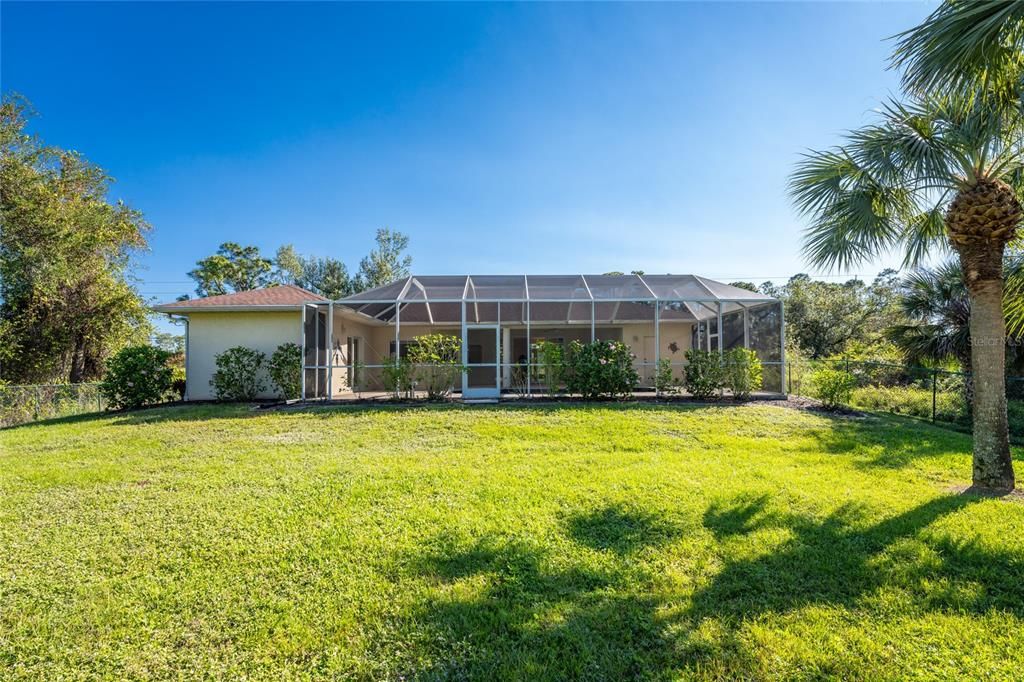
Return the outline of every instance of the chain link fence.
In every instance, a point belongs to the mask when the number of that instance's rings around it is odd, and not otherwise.
[[[98,383],[77,384],[33,385],[0,385],[0,427],[7,427],[39,420],[103,411],[108,405],[100,392]]]
[[[854,386],[849,401],[851,407],[864,410],[893,413],[969,429],[971,424],[969,401],[971,386],[970,374],[923,367],[913,367],[892,363],[857,361],[841,359],[822,361],[787,361],[786,376],[786,390],[791,395],[819,398],[814,375],[821,369],[831,369],[846,372],[852,377]],[[1024,439],[1024,376],[1008,376],[1006,380],[1010,433],[1018,440]]]

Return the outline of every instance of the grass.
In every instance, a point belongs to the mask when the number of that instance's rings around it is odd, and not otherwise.
[[[830,418],[783,407],[606,406],[380,409],[352,408],[270,413],[235,407],[171,408],[26,426],[0,432],[0,671],[5,679],[307,678],[601,679],[1017,678],[1024,667],[1024,504],[948,493],[949,487],[969,481],[969,440],[961,434],[893,417]]]

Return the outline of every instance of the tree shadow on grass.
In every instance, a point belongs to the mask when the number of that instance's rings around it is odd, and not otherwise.
[[[830,418],[827,427],[812,427],[808,431],[821,451],[830,454],[855,456],[854,466],[864,469],[881,468],[900,469],[918,461],[953,456],[970,457],[972,447],[970,434],[966,434],[938,425],[927,424],[895,417],[885,416],[852,421],[840,418]],[[1024,449],[1017,448],[1013,454],[1016,461],[1024,461]],[[969,474],[969,466],[965,471],[965,476]]]
[[[856,607],[885,587],[901,589],[920,610],[951,610],[982,613],[992,609],[1007,610],[1024,617],[1024,561],[1010,552],[993,551],[975,543],[958,544],[942,538],[921,537],[920,532],[936,521],[981,499],[973,494],[941,496],[873,524],[865,524],[865,511],[855,505],[845,505],[822,518],[805,515],[781,514],[770,510],[768,499],[742,500],[727,507],[713,506],[705,513],[704,524],[721,543],[747,538],[762,529],[784,529],[790,536],[776,547],[756,557],[729,560],[709,584],[693,595],[692,617],[727,616],[751,617],[765,612],[788,612],[814,603]]]
[[[970,495],[942,496],[875,523],[867,523],[865,511],[850,504],[822,517],[777,510],[768,495],[740,497],[708,508],[702,521],[716,541],[725,566],[697,590],[660,589],[635,567],[644,551],[674,539],[672,528],[651,514],[610,506],[569,518],[565,533],[578,543],[605,554],[611,561],[566,563],[565,553],[542,545],[488,537],[467,548],[416,557],[412,569],[434,581],[437,594],[421,602],[412,617],[424,627],[425,664],[409,664],[406,674],[417,679],[579,679],[667,678],[717,669],[723,677],[754,674],[760,662],[742,633],[746,622],[768,614],[782,614],[816,604],[871,610],[870,600],[882,590],[897,590],[908,603],[907,616],[933,611],[978,614],[1000,609],[1024,618],[1024,562],[1018,554],[993,550],[974,542],[961,543],[921,533],[936,521],[978,500]],[[768,552],[751,556],[757,532],[775,529],[789,535]]]
[[[573,516],[567,523],[567,529],[570,536],[579,543],[597,550],[610,550],[620,555],[628,554],[645,546],[653,546],[669,541],[678,534],[678,530],[664,519],[656,514],[642,510],[630,509],[622,505],[612,505],[586,514]]]
[[[669,647],[656,613],[659,601],[653,596],[633,592],[616,569],[565,567],[549,551],[514,541],[483,540],[466,550],[422,557],[415,563],[417,570],[442,584],[441,594],[422,603],[414,617],[427,627],[431,664],[406,671],[409,677],[420,679],[628,679],[647,676],[670,665]]]

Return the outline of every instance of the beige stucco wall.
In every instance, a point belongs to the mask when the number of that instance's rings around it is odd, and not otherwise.
[[[669,358],[674,364],[684,362],[684,352],[690,349],[692,334],[692,325],[687,323],[662,323],[659,330],[660,352],[661,358]],[[655,337],[654,324],[636,324],[634,325],[623,325],[622,330],[623,336],[622,340],[631,347],[632,352],[636,354],[638,359],[644,359],[644,337]],[[674,342],[677,347],[677,353],[672,353],[670,347]],[[654,362],[653,355],[648,361]]]
[[[302,335],[300,312],[202,312],[189,314],[187,372],[187,400],[202,400],[215,398],[210,382],[215,370],[215,356],[231,347],[243,346],[263,352],[269,358],[280,344],[288,342],[302,344]],[[268,379],[266,392],[259,397],[267,398],[277,397]]]
[[[685,352],[691,348],[692,324],[678,322],[664,323],[660,326],[659,342],[661,359],[667,359],[671,362],[675,376],[681,376],[682,366],[685,361]],[[645,349],[644,337],[655,337],[654,324],[627,324],[622,327],[622,339],[636,356],[642,383],[648,384],[654,381],[656,355],[648,352],[653,350],[653,340],[651,346]],[[670,347],[675,342],[677,349],[674,354]]]

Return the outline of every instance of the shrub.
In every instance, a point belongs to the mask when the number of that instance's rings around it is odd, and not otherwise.
[[[547,394],[554,394],[559,390],[565,378],[566,371],[564,350],[561,344],[548,340],[539,340],[533,344],[532,352],[533,354],[531,371],[533,372],[532,383],[545,387]]]
[[[262,372],[262,368],[267,356],[262,352],[242,346],[236,346],[216,355],[215,360],[216,370],[210,382],[218,399],[229,401],[251,401],[266,388]]]
[[[409,346],[409,361],[414,365],[417,384],[427,391],[428,398],[434,400],[446,398],[450,395],[458,378],[464,370],[461,361],[461,339],[456,336],[437,333],[415,337],[415,343]]]
[[[851,404],[856,407],[876,411],[882,411],[913,416],[924,419],[930,419],[932,415],[932,392],[930,388],[922,388],[910,386],[896,387],[871,387],[855,388],[852,393]],[[967,413],[962,394],[955,392],[946,392],[938,391],[936,395],[936,420],[956,422],[964,419]]]
[[[177,400],[184,400],[186,388],[186,373],[184,367],[172,367],[172,379],[171,390]]]
[[[105,375],[100,387],[101,392],[111,407],[118,408],[135,408],[164,401],[172,387],[172,368],[167,364],[171,353],[152,346],[141,345],[124,348],[117,353],[108,361]]]
[[[585,344],[574,340],[570,347],[567,378],[567,387],[569,392],[578,394],[587,399],[603,397],[618,397],[630,395],[639,383],[639,376],[633,365],[634,356],[626,344],[616,341],[597,341]]]
[[[740,400],[749,398],[752,392],[759,390],[762,386],[763,377],[762,364],[755,351],[745,348],[734,348],[725,352],[722,370],[723,378],[723,385],[730,390],[734,399]]]
[[[359,394],[367,384],[366,367],[365,363],[357,360],[352,362],[351,367],[351,373],[349,379],[351,390]]]
[[[670,359],[662,358],[657,362],[654,383],[656,391],[661,394],[671,394],[679,392],[679,383],[673,375]]]
[[[815,372],[812,379],[815,394],[825,407],[833,409],[849,404],[852,399],[852,392],[856,385],[856,380],[854,376],[847,372],[835,369],[823,368]]]
[[[391,393],[394,399],[412,398],[414,383],[412,365],[407,358],[397,358],[391,357],[385,363],[382,370],[383,383],[385,390]]]
[[[687,391],[695,398],[704,400],[712,396],[722,385],[723,375],[721,358],[717,351],[691,349],[686,352],[685,385]]]
[[[301,397],[302,383],[302,349],[295,343],[284,343],[277,348],[270,359],[268,369],[271,380],[286,400],[293,400]]]

